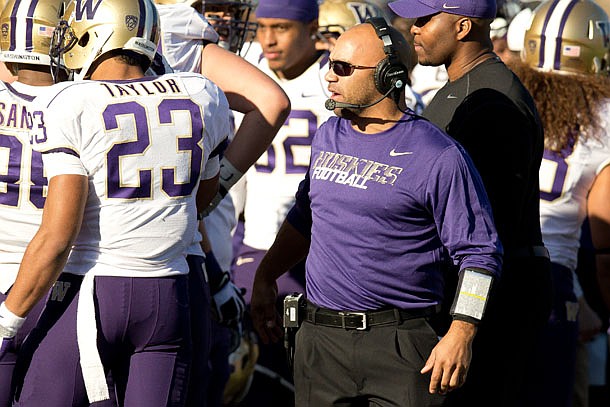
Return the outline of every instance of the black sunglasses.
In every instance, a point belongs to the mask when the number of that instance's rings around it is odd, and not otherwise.
[[[352,75],[355,69],[374,69],[377,67],[354,65],[344,61],[330,60],[329,63],[330,69],[332,69],[335,74],[339,76],[348,76]]]

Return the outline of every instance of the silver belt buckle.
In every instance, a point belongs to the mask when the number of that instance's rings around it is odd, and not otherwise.
[[[366,330],[367,328],[367,322],[366,313],[362,312],[340,312],[337,314],[341,315],[342,327],[344,329],[346,328],[345,323],[345,317],[348,316],[360,316],[361,318],[362,325],[359,327],[354,328],[357,330]]]

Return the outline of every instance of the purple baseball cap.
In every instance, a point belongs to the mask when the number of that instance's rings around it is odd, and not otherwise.
[[[277,18],[293,20],[308,23],[317,19],[319,10],[317,0],[259,0],[255,13],[257,18]]]
[[[418,18],[434,14],[441,12],[476,18],[482,18],[487,19],[496,17],[496,0],[400,0],[389,3],[388,6],[397,14],[402,17],[409,18]]]

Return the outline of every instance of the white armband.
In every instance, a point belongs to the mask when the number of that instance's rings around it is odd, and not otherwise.
[[[0,324],[4,329],[9,336],[14,336],[24,323],[26,318],[17,316],[6,307],[5,302],[0,303]]]
[[[479,321],[482,319],[492,285],[493,280],[493,276],[482,271],[466,268],[460,272],[460,276],[453,304],[449,313],[458,319],[462,316],[468,317],[464,319]]]

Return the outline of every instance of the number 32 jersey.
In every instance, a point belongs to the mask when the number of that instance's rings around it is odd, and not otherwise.
[[[218,171],[218,158],[209,159],[211,153],[229,133],[228,102],[218,87],[201,75],[190,73],[180,73],[131,81],[88,81],[55,85],[49,93],[36,99],[43,116],[42,131],[36,131],[34,148],[42,153],[48,177],[64,174],[79,174],[89,177],[89,193],[82,225],[64,271],[75,274],[82,274],[93,271],[97,275],[108,275],[138,277],[158,277],[188,273],[185,257],[186,248],[194,241],[197,226],[195,198],[200,180],[212,178]]]
[[[261,59],[257,67],[277,82],[287,94],[291,103],[291,111],[283,126],[276,135],[270,147],[247,173],[246,178],[245,224],[244,243],[249,246],[261,250],[267,250],[271,245],[288,211],[292,207],[299,184],[304,177],[309,165],[312,139],[318,127],[330,117],[334,115],[333,111],[325,110],[324,103],[329,96],[324,76],[328,70],[328,53],[324,52],[300,77],[289,80],[280,79],[269,67],[266,59]]]

